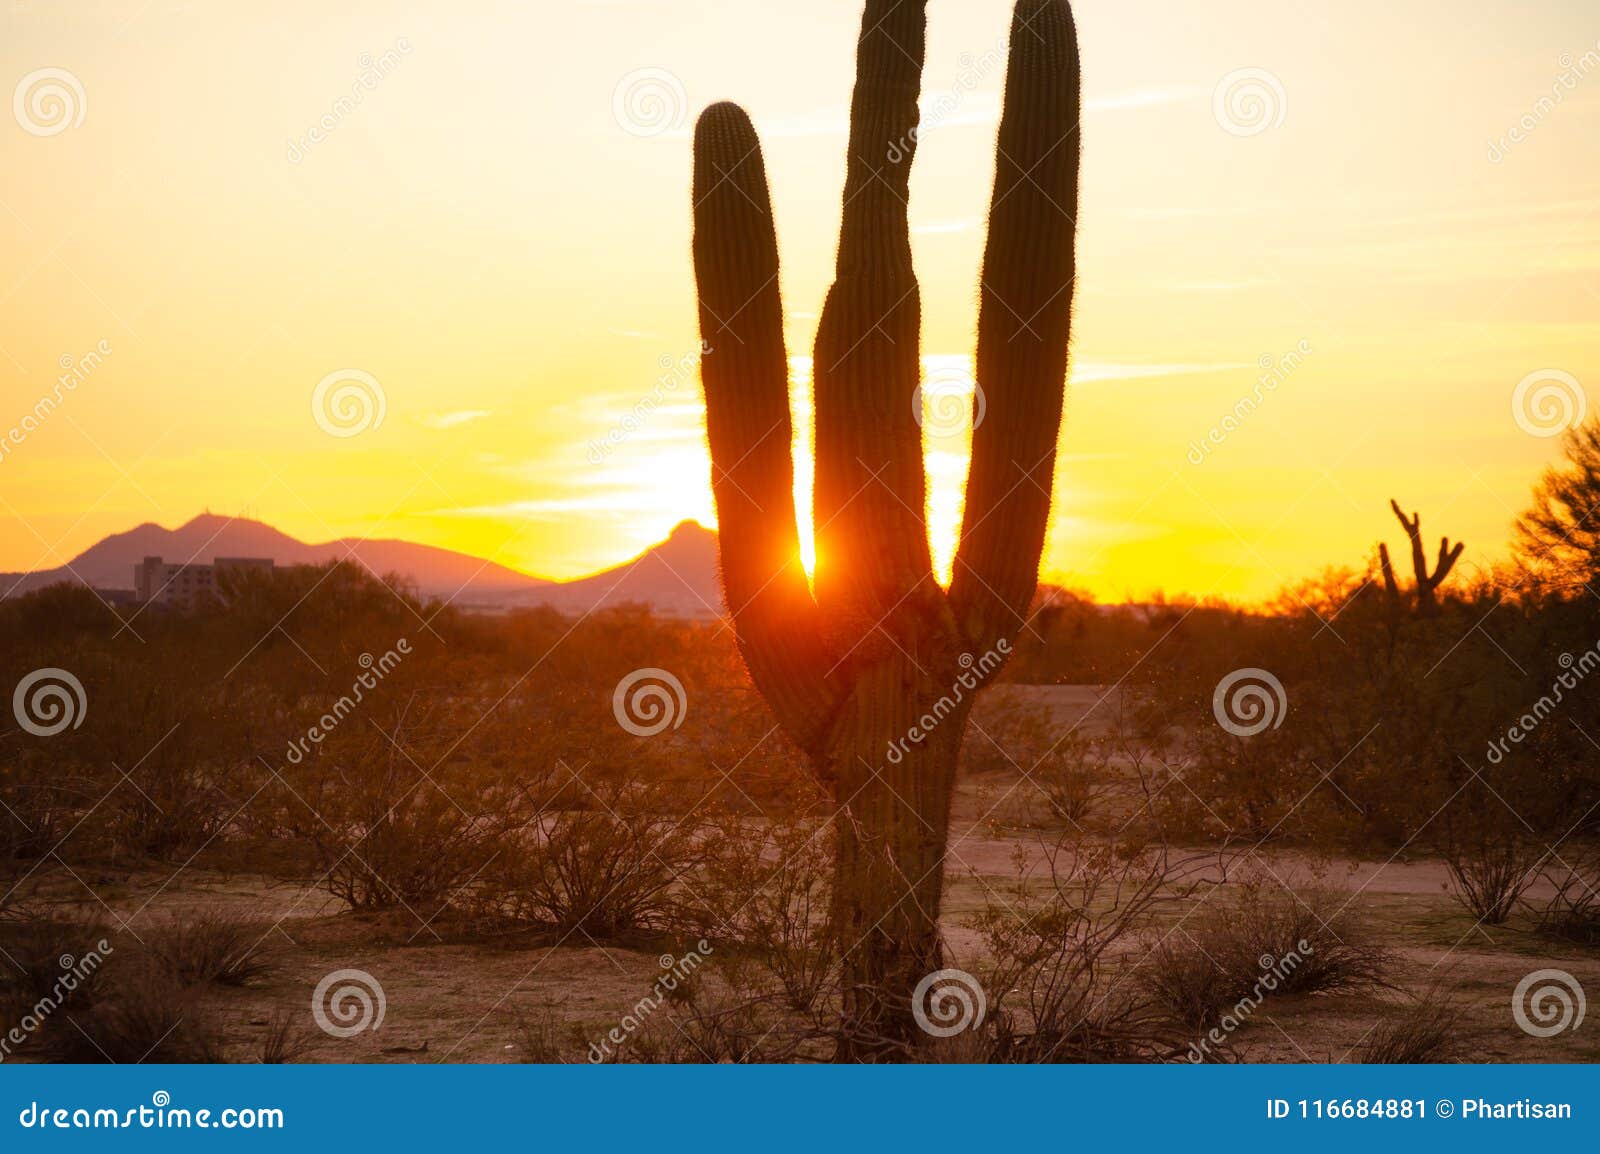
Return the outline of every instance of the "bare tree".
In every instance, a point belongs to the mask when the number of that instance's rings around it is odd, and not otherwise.
[[[1560,592],[1575,593],[1594,586],[1600,571],[1600,416],[1568,432],[1563,443],[1565,459],[1548,469],[1535,488],[1531,507],[1517,520],[1513,547],[1525,567],[1540,583]]]

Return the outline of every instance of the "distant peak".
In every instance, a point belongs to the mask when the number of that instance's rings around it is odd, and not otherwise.
[[[674,541],[696,538],[707,538],[715,535],[712,531],[693,519],[687,519],[675,526],[669,536],[669,540]]]

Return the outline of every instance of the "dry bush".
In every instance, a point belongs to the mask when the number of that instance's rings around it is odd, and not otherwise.
[[[186,918],[175,918],[152,932],[146,940],[150,950],[183,986],[210,983],[238,987],[267,972],[268,968],[259,951],[263,936],[260,927],[211,912],[202,912]]]
[[[572,1044],[577,1041],[575,1027],[565,1027],[552,1008],[547,1007],[535,1013],[516,1012],[513,1017],[518,1061],[525,1064],[565,1064],[571,1060]]]
[[[1085,741],[1086,750],[1080,752],[1077,748],[1056,749],[1033,770],[1031,776],[1043,793],[1051,816],[1078,828],[1100,812],[1104,799],[1112,792],[1113,786],[1109,779],[1110,754],[1101,746]]]
[[[1444,852],[1456,899],[1483,924],[1500,925],[1506,922],[1527,890],[1538,879],[1537,867],[1546,854],[1508,820],[1501,820],[1497,814],[1492,820],[1477,816],[1451,822],[1447,829]]]
[[[1312,889],[1292,893],[1273,882],[1247,878],[1236,901],[1207,906],[1197,918],[1185,919],[1159,942],[1141,968],[1142,983],[1173,1022],[1199,1034],[1215,1026],[1230,1011],[1248,1003],[1251,1009],[1270,994],[1327,994],[1356,992],[1384,986],[1392,954],[1378,943],[1334,892]]]
[[[302,1015],[281,1009],[274,1012],[267,1022],[266,1033],[262,1040],[258,1060],[263,1064],[289,1064],[294,1062],[310,1048],[314,1041],[313,1036],[299,1023]]]
[[[1045,847],[1045,868],[1031,869],[1024,850],[1017,850],[1015,879],[1004,892],[993,893],[973,922],[992,961],[981,983],[988,994],[989,1012],[979,1031],[951,1047],[932,1047],[931,1056],[995,1062],[1069,1062],[1165,1060],[1178,1053],[1180,1040],[1138,985],[1125,979],[1130,964],[1142,951],[1142,935],[1159,904],[1189,893],[1210,859],[1195,858],[1173,861],[1164,847],[1092,843],[1078,836]]]
[[[590,787],[595,809],[547,808],[523,837],[502,840],[493,862],[484,870],[473,895],[477,909],[502,922],[545,927],[565,933],[582,932],[600,940],[628,940],[694,923],[684,882],[700,870],[718,839],[713,818],[685,820],[671,813],[662,787],[626,787],[602,782]]]
[[[1437,1064],[1454,1062],[1461,1056],[1463,1049],[1460,1034],[1464,1010],[1447,992],[1434,988],[1397,1013],[1383,1019],[1369,1032],[1356,1051],[1356,1061],[1366,1064]]]
[[[107,926],[96,920],[72,920],[42,917],[21,917],[0,922],[0,1018],[5,1019],[7,1029],[29,1016],[43,1020],[66,1005],[83,1006],[93,1002],[104,979],[105,959],[116,950],[107,939]]]
[[[1553,885],[1554,893],[1538,914],[1538,927],[1541,933],[1580,945],[1591,946],[1600,945],[1600,854],[1588,850],[1576,857],[1576,863],[1546,869],[1543,876]]]
[[[703,932],[718,942],[716,960],[732,981],[760,985],[761,978],[749,972],[753,966],[799,1015],[812,1015],[833,991],[838,978],[839,945],[831,904],[833,838],[831,826],[801,822],[777,821],[765,824],[745,822],[729,826],[706,863],[703,879],[695,883],[695,897],[706,918]]]
[[[474,718],[463,710],[470,700],[432,691],[407,695],[397,703],[372,700],[368,717],[349,717],[298,768],[285,774],[281,822],[286,832],[310,845],[316,854],[322,886],[357,909],[436,907],[461,897],[493,860],[528,832],[537,818],[536,788],[505,773],[491,773],[440,763]]]
[[[699,982],[684,989],[684,995],[658,1010],[638,1030],[628,1036],[607,1060],[622,1063],[668,1064],[789,1063],[802,1059],[822,1060],[833,1050],[833,1038],[794,1013],[781,995],[756,993],[736,987],[711,988]]]
[[[225,1061],[218,1028],[209,1010],[195,993],[155,966],[135,962],[117,966],[99,991],[100,995],[86,1007],[62,1009],[59,1022],[52,1016],[45,1038],[45,1051],[53,1061],[77,1063],[217,1063]]]

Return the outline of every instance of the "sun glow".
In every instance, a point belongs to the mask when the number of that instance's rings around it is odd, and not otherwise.
[[[964,505],[964,490],[970,452],[975,394],[972,357],[964,355],[930,355],[922,357],[923,379],[920,391],[906,401],[905,418],[918,421],[922,429],[927,488],[925,513],[935,575],[942,585],[949,585]],[[811,357],[790,357],[790,397],[793,428],[794,494],[798,525],[799,553],[808,576],[814,579],[817,559],[813,504],[815,461],[813,362]]]

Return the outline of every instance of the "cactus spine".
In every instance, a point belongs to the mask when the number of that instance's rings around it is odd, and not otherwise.
[[[988,241],[982,272],[976,379],[987,400],[987,419],[975,429],[960,543],[948,594],[933,576],[926,526],[922,442],[911,401],[920,382],[921,297],[912,265],[907,208],[925,44],[926,0],[867,0],[858,53],[836,278],[823,308],[814,351],[816,462],[814,509],[818,555],[814,597],[799,561],[777,241],[759,142],[748,116],[735,104],[715,104],[701,116],[695,132],[694,253],[705,354],[702,366],[725,590],[746,666],[784,729],[806,753],[839,805],[835,905],[844,959],[843,1055],[862,1059],[901,1052],[917,1038],[908,1002],[915,983],[940,966],[939,909],[957,755],[973,695],[961,689],[975,660],[987,674],[1027,619],[1047,524],[1064,396],[1074,283],[1079,160],[1080,73],[1075,29],[1067,0],[1020,0],[1014,16]]]

